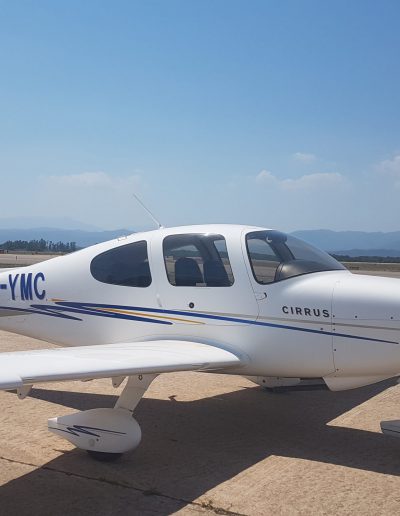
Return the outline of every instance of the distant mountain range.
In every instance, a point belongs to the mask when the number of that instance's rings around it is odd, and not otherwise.
[[[359,256],[400,257],[400,231],[386,233],[380,232],[342,231],[320,230],[302,230],[291,233],[295,236],[331,253],[342,255],[347,255],[352,257]],[[18,227],[10,229],[5,226],[6,219],[0,219],[0,244],[8,240],[34,240],[43,238],[47,241],[59,242],[76,242],[78,247],[85,247],[132,233],[133,229],[100,230],[69,219],[63,219],[63,226],[69,223],[73,228],[57,227],[31,227],[27,229],[21,228],[22,219],[18,219]],[[29,219],[33,225],[37,220]],[[9,224],[15,219],[8,219]],[[61,222],[58,218],[55,222]]]
[[[396,257],[400,256],[400,231],[386,233],[382,232],[341,231],[321,230],[303,230],[292,232],[293,235],[306,241],[315,246],[325,250],[331,253],[352,256],[385,256]]]

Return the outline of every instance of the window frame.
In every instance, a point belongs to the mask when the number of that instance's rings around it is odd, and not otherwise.
[[[189,287],[198,289],[221,288],[226,288],[231,287],[235,284],[235,279],[231,263],[230,254],[228,250],[227,241],[226,237],[219,233],[211,233],[204,232],[200,233],[183,233],[171,234],[164,237],[162,243],[162,259],[164,264],[165,274],[168,284],[174,287]],[[202,260],[202,268],[207,260],[204,260],[201,250],[202,246],[208,252],[208,245],[201,241],[202,237],[219,237],[212,241],[215,248],[215,250],[228,278],[229,284],[217,286],[216,285],[210,286],[203,281],[203,285],[176,285],[176,282],[172,284],[167,267],[165,250],[166,246],[166,242],[169,238],[173,238],[176,237],[185,237],[189,239],[191,237],[198,237],[201,245],[197,247],[195,239],[187,245],[194,245],[198,252]],[[224,240],[230,273],[226,268],[223,262],[223,258],[215,244],[215,240]],[[204,281],[204,267],[202,272],[200,269]],[[175,265],[177,260],[175,260],[174,265]]]
[[[247,256],[251,269],[253,277],[256,282],[261,285],[270,285],[277,282],[275,280],[265,283],[261,281],[258,280],[253,264],[253,260],[252,260],[248,243],[250,239],[248,237],[253,234],[258,233],[255,231],[254,231],[247,233],[245,236],[245,240]],[[282,262],[283,261],[279,261],[275,270],[274,279],[277,270]],[[272,248],[270,249],[274,252],[275,256],[276,254]],[[263,241],[261,239],[261,238],[257,240]],[[268,245],[268,242],[265,243]]]

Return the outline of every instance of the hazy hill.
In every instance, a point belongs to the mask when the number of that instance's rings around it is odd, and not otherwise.
[[[340,255],[357,256],[382,256],[395,257],[400,256],[400,231],[387,233],[381,232],[342,231],[320,230],[303,230],[293,232],[292,234],[326,251]],[[113,239],[123,235],[131,234],[133,230],[126,229],[104,230],[82,229],[80,222],[75,222],[75,228],[70,229],[50,227],[34,227],[29,229],[17,228],[11,229],[3,228],[2,225],[6,219],[0,219],[0,244],[8,240],[34,240],[43,238],[47,241],[60,242],[76,242],[78,247],[86,247],[101,242]]]
[[[316,246],[329,252],[333,252],[336,254],[346,254],[350,256],[365,256],[369,255],[380,256],[400,256],[400,231],[386,233],[382,232],[341,231],[321,230],[302,230],[293,232],[292,234]]]

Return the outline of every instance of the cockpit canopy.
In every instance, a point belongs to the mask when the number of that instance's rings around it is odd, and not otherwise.
[[[316,272],[338,270],[343,270],[345,267],[324,251],[319,250],[308,244],[294,237],[275,230],[263,230],[251,232],[246,235],[246,244],[252,270],[256,281],[261,284],[268,284],[297,276]]]

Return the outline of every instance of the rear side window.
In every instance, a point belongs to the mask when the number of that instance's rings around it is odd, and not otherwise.
[[[115,248],[107,251],[97,256],[92,260],[90,268],[92,274],[95,279],[101,282],[114,285],[137,287],[148,287],[152,281],[148,258],[147,245],[147,241],[140,241]]]
[[[220,235],[204,234],[185,234],[181,235],[173,235],[165,238],[163,244],[164,261],[169,282],[175,286],[218,287],[227,287],[232,285],[234,280],[224,237]]]

